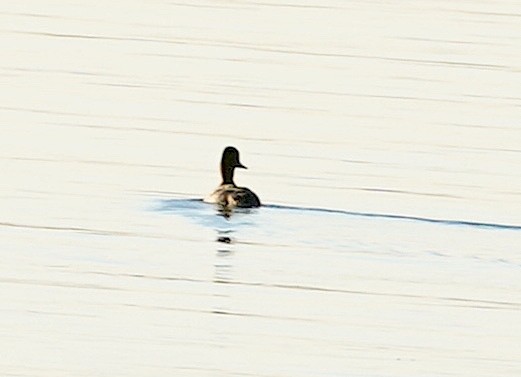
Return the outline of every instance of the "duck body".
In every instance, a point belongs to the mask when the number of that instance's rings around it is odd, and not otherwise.
[[[233,184],[221,184],[209,197],[205,198],[205,202],[218,204],[227,207],[249,208],[260,207],[261,203],[257,195],[249,189],[244,187],[238,187]]]
[[[239,153],[237,149],[233,147],[228,147],[224,150],[221,162],[221,169],[222,183],[214,192],[204,199],[205,202],[218,204],[226,208],[249,208],[260,207],[261,203],[259,197],[252,191],[245,187],[238,187],[233,180],[234,172],[235,168],[240,168],[247,169],[239,160]]]

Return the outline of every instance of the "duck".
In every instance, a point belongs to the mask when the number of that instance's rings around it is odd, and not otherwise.
[[[235,168],[248,169],[239,161],[239,151],[234,147],[228,145],[223,152],[220,167],[222,182],[213,193],[204,199],[205,202],[218,204],[225,208],[231,209],[236,207],[241,208],[251,208],[260,207],[261,203],[259,197],[252,191],[248,188],[244,187],[238,187],[233,180]]]

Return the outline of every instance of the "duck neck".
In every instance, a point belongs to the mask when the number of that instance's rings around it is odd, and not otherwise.
[[[234,181],[233,180],[234,171],[235,167],[227,166],[224,165],[226,164],[221,164],[221,173],[223,181],[222,184],[230,184],[235,185]]]

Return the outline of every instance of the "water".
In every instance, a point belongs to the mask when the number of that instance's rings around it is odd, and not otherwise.
[[[5,376],[441,376],[519,376],[521,372],[521,253],[521,185],[520,6],[518,2],[409,1],[241,1],[113,2],[99,7],[82,0],[64,2],[47,0],[0,4],[1,83],[0,124],[0,225],[2,272],[0,278],[0,375]],[[258,193],[266,206],[224,217],[212,206],[199,201],[219,183],[217,167],[224,146],[236,145],[248,170],[237,172],[236,181]]]

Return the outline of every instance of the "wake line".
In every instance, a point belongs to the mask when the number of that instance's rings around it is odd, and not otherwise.
[[[273,204],[262,204],[261,209],[264,208],[278,209],[294,211],[304,211],[322,213],[338,214],[357,217],[375,218],[414,221],[426,223],[439,224],[453,226],[466,226],[478,228],[501,230],[508,230],[521,231],[521,225],[493,223],[479,222],[475,221],[459,220],[440,219],[416,216],[379,213],[361,212],[333,209],[315,207],[293,206]],[[162,200],[163,205],[157,210],[162,211],[170,211],[173,209],[185,209],[187,208],[177,206],[171,207],[172,202],[189,204],[194,203],[204,204],[202,199],[170,199],[168,200]],[[166,202],[170,203],[167,207],[163,204]]]
[[[299,211],[304,211],[341,214],[351,216],[374,218],[391,219],[405,220],[448,225],[455,226],[467,226],[491,229],[512,230],[521,230],[521,225],[490,223],[461,220],[453,220],[429,218],[415,216],[387,214],[359,212],[311,207],[285,206],[285,205],[268,204],[261,206],[266,208],[281,209]]]

